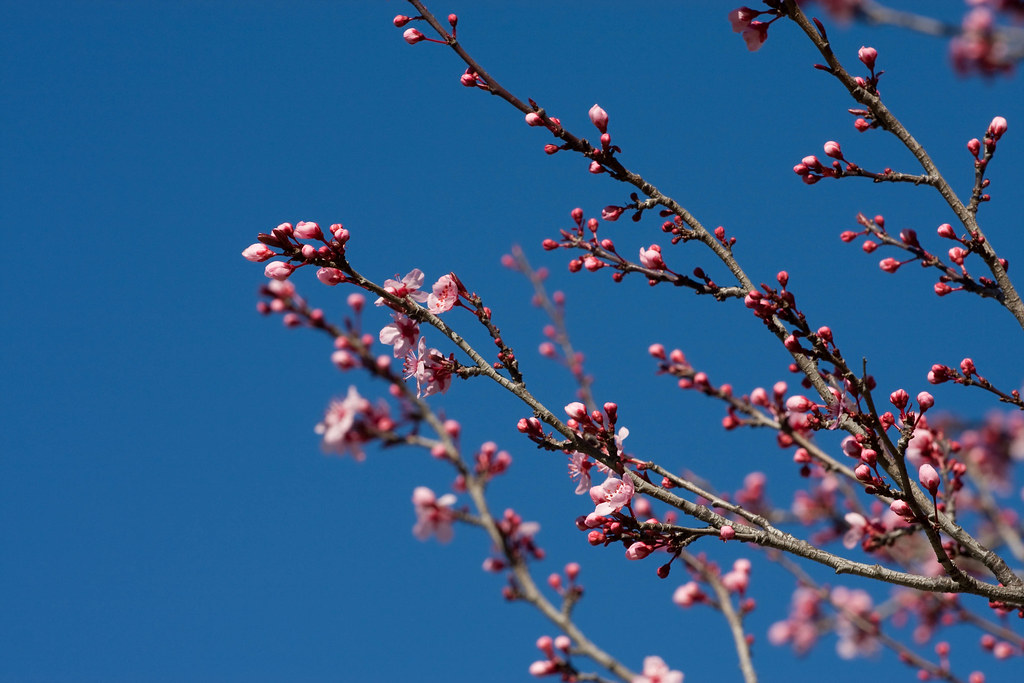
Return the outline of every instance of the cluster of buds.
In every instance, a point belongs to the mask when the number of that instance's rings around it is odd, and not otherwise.
[[[845,159],[840,144],[834,141],[829,141],[824,144],[823,148],[826,155],[834,160],[830,166],[826,166],[814,155],[805,156],[793,169],[796,174],[800,176],[805,184],[811,185],[826,177],[839,178],[849,172],[860,168],[855,164]]]
[[[281,223],[269,233],[261,233],[257,235],[258,242],[251,245],[241,252],[244,258],[252,262],[265,262],[277,256],[286,256],[288,261],[272,261],[265,266],[265,275],[274,280],[283,281],[288,279],[296,269],[311,262],[343,262],[345,258],[345,246],[350,236],[348,231],[340,224],[332,224],[329,230],[330,240],[317,223],[301,221],[294,226],[290,223]],[[323,267],[317,274],[318,279],[328,284],[337,284],[345,280],[344,275],[335,268]],[[299,240],[306,240],[322,243],[319,247]]]
[[[560,635],[553,639],[546,635],[538,638],[536,645],[545,657],[545,659],[533,662],[529,667],[529,673],[536,677],[559,676],[562,681],[577,681],[577,672],[570,659],[571,639],[565,635]]]

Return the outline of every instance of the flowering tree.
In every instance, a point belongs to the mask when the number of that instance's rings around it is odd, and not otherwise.
[[[609,113],[596,104],[586,112],[599,137],[595,145],[532,99],[520,100],[466,50],[457,38],[458,17],[437,18],[418,0],[410,0],[414,13],[393,18],[407,44],[434,43],[449,48],[465,67],[460,85],[497,97],[520,112],[527,125],[547,132],[546,155],[577,155],[591,174],[628,185],[629,200],[596,211],[573,208],[567,226],[543,241],[542,250],[568,254],[568,271],[582,275],[606,272],[623,287],[640,283],[704,297],[732,310],[746,308],[749,332],[786,351],[795,380],[735,390],[690,363],[683,351],[652,343],[650,375],[722,405],[724,430],[766,430],[792,463],[776,468],[797,483],[788,506],[771,505],[766,474],[750,471],[737,492],[717,488],[695,467],[684,468],[670,442],[651,452],[634,452],[628,442],[630,417],[616,402],[599,400],[567,323],[565,294],[548,289],[548,275],[515,246],[502,263],[523,275],[550,321],[539,354],[562,363],[576,386],[564,396],[536,396],[527,386],[531,371],[514,349],[523,333],[502,331],[502,303],[453,271],[428,278],[419,267],[380,282],[362,274],[348,248],[362,239],[359,229],[306,221],[280,224],[242,252],[249,261],[266,262],[261,313],[282,313],[286,326],[318,329],[333,338],[332,363],[366,382],[330,404],[316,429],[326,451],[363,460],[368,445],[421,448],[453,469],[452,490],[441,495],[422,485],[412,492],[415,538],[449,542],[458,524],[482,528],[493,546],[484,568],[505,575],[504,597],[533,605],[560,633],[539,638],[530,674],[570,680],[682,681],[673,653],[617,652],[573,613],[583,595],[580,564],[571,562],[541,582],[539,526],[511,508],[498,514],[490,501],[513,457],[491,440],[477,447],[462,442],[462,424],[442,408],[443,394],[460,390],[456,379],[486,383],[517,398],[522,410],[511,422],[546,462],[567,462],[572,491],[581,496],[576,526],[584,542],[607,549],[610,559],[650,563],[652,580],[685,575],[671,597],[681,609],[714,609],[725,621],[744,680],[757,681],[756,638],[806,653],[825,632],[838,635],[838,655],[848,658],[890,649],[922,679],[984,682],[985,660],[953,667],[944,629],[968,624],[991,660],[1022,655],[1024,642],[1008,617],[1024,615],[1024,582],[1013,566],[1024,561],[1024,539],[1012,505],[1011,468],[1024,453],[1024,421],[1016,411],[968,427],[941,413],[930,391],[903,389],[867,372],[871,349],[842,354],[836,320],[824,320],[805,308],[785,269],[766,283],[751,275],[737,245],[742,236],[712,227],[623,161],[623,151],[612,139]],[[966,145],[974,176],[966,193],[955,189],[881,96],[884,56],[871,46],[847,51],[832,43],[825,22],[808,16],[794,0],[766,0],[760,9],[742,7],[727,14],[741,49],[760,50],[777,31],[800,32],[818,54],[816,67],[849,93],[854,130],[903,145],[918,165],[908,170],[862,166],[834,140],[823,142],[824,157],[804,156],[792,170],[804,184],[864,177],[877,184],[922,186],[937,193],[948,217],[927,240],[910,228],[889,232],[883,215],[848,218],[839,238],[880,256],[879,268],[890,275],[915,262],[935,275],[930,296],[990,299],[1024,328],[1024,305],[981,221],[989,189],[988,169],[1009,124],[997,114]],[[1024,16],[1020,2],[976,2],[959,28],[856,0],[823,3],[836,19],[861,18],[952,37],[951,56],[958,71],[993,76],[1009,70],[1024,54],[1019,33],[995,20]],[[1024,404],[1008,378],[966,359],[935,359],[921,383],[979,388],[1019,412]],[[764,563],[775,563],[793,575],[792,603],[764,635],[751,632],[746,620],[756,607],[750,580]],[[347,287],[348,316],[335,322],[296,293],[295,272],[313,270],[322,285]],[[915,620],[914,646],[890,635],[891,624]],[[618,324],[643,325],[639,311],[616,313]],[[737,545],[744,555],[721,567],[720,551]],[[869,588],[882,584],[893,588],[882,601]],[[369,399],[373,379],[388,398]],[[639,672],[624,662],[646,654]],[[828,581],[820,569],[850,576]],[[617,231],[626,216],[639,226]]]

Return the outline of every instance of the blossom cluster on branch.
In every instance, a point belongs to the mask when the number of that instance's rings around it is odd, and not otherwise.
[[[1006,504],[1008,471],[1024,454],[1024,420],[1019,412],[968,430],[936,411],[932,393],[888,386],[843,353],[831,325],[812,320],[788,271],[778,271],[771,283],[752,280],[735,252],[739,237],[721,226],[712,228],[623,162],[622,147],[612,144],[610,114],[596,103],[585,115],[599,135],[594,145],[533,100],[515,97],[463,48],[456,36],[457,16],[439,20],[418,0],[410,0],[416,14],[393,19],[407,44],[432,43],[449,48],[466,66],[458,82],[503,99],[544,135],[543,153],[580,155],[582,172],[630,185],[628,200],[593,211],[573,207],[565,227],[542,241],[543,251],[565,253],[567,271],[584,275],[608,271],[615,284],[640,279],[652,287],[681,288],[748,311],[750,328],[786,351],[798,381],[743,387],[714,381],[679,349],[650,345],[651,373],[723,406],[722,428],[768,430],[804,484],[787,508],[776,508],[767,498],[767,474],[752,471],[737,492],[717,489],[697,472],[680,471],[661,454],[637,453],[627,446],[629,415],[614,401],[598,402],[565,322],[565,295],[547,290],[548,272],[533,268],[517,247],[502,262],[532,283],[535,303],[551,318],[540,353],[565,365],[575,383],[575,396],[537,397],[527,387],[528,372],[496,321],[502,316],[453,271],[428,278],[420,268],[378,282],[356,271],[348,246],[361,230],[307,221],[278,224],[242,252],[247,260],[266,263],[260,312],[282,315],[285,325],[320,330],[333,338],[332,361],[342,372],[364,374],[383,383],[389,398],[371,402],[355,386],[329,405],[316,430],[326,451],[363,459],[369,445],[419,447],[454,469],[451,491],[439,495],[423,485],[412,491],[415,538],[450,542],[460,523],[482,528],[494,547],[482,566],[505,576],[503,596],[535,606],[561,633],[536,641],[542,657],[527,666],[533,676],[576,680],[682,681],[671,653],[646,654],[641,672],[633,671],[576,623],[573,609],[583,596],[580,564],[571,562],[540,585],[533,576],[546,553],[537,540],[540,525],[511,508],[497,514],[488,503],[488,487],[514,465],[512,455],[490,440],[475,448],[461,441],[462,426],[433,403],[439,395],[458,390],[454,380],[486,379],[521,402],[523,412],[513,420],[524,441],[564,462],[581,503],[575,525],[586,544],[615,549],[628,561],[653,562],[653,577],[686,576],[671,597],[681,609],[714,609],[727,623],[744,681],[758,680],[747,618],[758,606],[749,589],[761,561],[776,562],[795,577],[791,609],[769,629],[767,641],[806,653],[825,632],[839,635],[838,655],[847,659],[890,649],[922,679],[983,682],[982,666],[965,676],[952,670],[949,642],[937,641],[931,658],[887,635],[885,624],[916,619],[915,638],[924,643],[955,623],[976,628],[993,660],[1021,656],[1024,643],[1008,616],[1024,617],[1024,580],[1016,566],[1024,562],[1024,528]],[[884,101],[880,87],[884,55],[868,45],[854,51],[857,74],[845,68],[820,19],[810,19],[794,0],[765,0],[761,9],[737,8],[727,18],[751,51],[764,47],[771,31],[803,32],[823,62],[815,64],[852,96],[855,131],[889,133],[913,155],[921,170],[868,169],[848,158],[836,140],[823,143],[828,164],[809,154],[792,169],[807,186],[828,179],[870,178],[873,183],[906,183],[934,188],[953,216],[935,232],[949,247],[944,255],[910,228],[889,234],[884,217],[859,214],[840,240],[891,253],[878,264],[888,274],[914,261],[938,274],[933,290],[940,298],[964,292],[995,301],[1024,328],[1024,305],[1007,273],[1009,265],[983,231],[978,213],[991,198],[988,170],[1009,125],[1000,115],[966,145],[976,177],[969,196],[962,199]],[[1019,3],[975,1],[952,47],[958,68],[992,74],[1012,67],[1011,32],[993,24],[996,13],[1023,14]],[[1013,409],[1024,409],[1019,391],[967,359],[936,359],[924,381],[979,387]],[[352,287],[343,320],[333,321],[298,294],[291,280],[309,266],[323,285]],[[822,585],[806,569],[812,565],[897,587],[887,602],[879,605],[861,585]],[[880,20],[888,9],[866,0],[821,3],[839,18]],[[614,225],[624,216],[641,225],[655,213],[661,223],[628,250],[615,243],[637,238]],[[720,544],[740,544],[751,553],[723,569],[714,556]],[[689,259],[706,257],[729,273],[727,281],[710,276],[711,267],[682,267],[684,248]],[[466,328],[478,326],[490,340],[490,347],[470,344]]]

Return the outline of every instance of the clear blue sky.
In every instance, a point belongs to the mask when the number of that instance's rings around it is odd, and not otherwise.
[[[695,365],[744,392],[787,376],[787,357],[744,309],[630,281],[614,287],[606,273],[568,275],[565,254],[540,251],[579,205],[589,217],[629,195],[622,185],[589,175],[581,159],[541,152],[549,137],[495,98],[459,86],[463,66],[437,44],[407,45],[390,22],[403,3],[3,2],[0,212],[6,237],[0,411],[0,681],[525,680],[537,636],[556,632],[524,606],[502,603],[502,578],[479,570],[489,548],[481,533],[461,528],[448,548],[413,540],[410,493],[420,483],[447,492],[452,474],[417,452],[372,453],[364,464],[322,456],[313,428],[326,404],[352,382],[329,364],[330,343],[254,312],[263,270],[238,256],[257,234],[283,221],[344,222],[357,268],[379,280],[420,266],[431,280],[452,269],[489,304],[522,360],[533,392],[554,408],[573,400],[571,380],[535,353],[544,319],[528,305],[528,285],[497,264],[511,243],[519,243],[568,295],[576,345],[586,353],[599,401],[617,400],[631,452],[699,471],[725,490],[738,488],[745,471],[765,470],[781,504],[798,478],[768,434],[723,434],[720,409],[655,377],[645,349],[653,341],[683,348]],[[789,169],[831,138],[862,165],[914,171],[909,154],[881,135],[854,132],[846,93],[810,65],[819,60],[792,26],[778,25],[761,51],[751,55],[726,22],[727,4],[481,3],[451,1],[433,11],[459,13],[462,43],[514,93],[533,98],[580,135],[594,136],[585,112],[597,101],[607,110],[623,160],[710,225],[726,225],[753,277],[764,282],[782,267],[813,321],[832,326],[848,358],[867,356],[882,387],[920,391],[929,365],[972,355],[982,373],[1015,388],[1024,376],[1017,325],[992,302],[931,295],[932,278],[915,267],[885,276],[871,257],[837,239],[859,210],[928,236],[951,216],[930,189],[849,181],[804,187]],[[583,564],[581,622],[598,642],[636,670],[647,654],[659,654],[693,681],[734,679],[725,625],[708,609],[681,612],[668,601],[681,576],[657,581],[652,562],[628,563],[619,549],[592,549],[571,522],[589,506],[573,495],[562,458],[539,453],[514,430],[525,410],[480,381],[458,384],[436,402],[465,424],[464,444],[495,440],[515,457],[513,471],[493,487],[496,509],[510,505],[543,525],[538,540],[551,554],[539,577],[575,559]],[[990,173],[994,201],[982,210],[988,235],[1018,271],[1024,264],[1017,191],[1024,181],[1024,103],[1018,78],[959,81],[946,64],[944,43],[895,31],[829,25],[836,51],[849,63],[865,42],[878,47],[883,96],[963,192],[973,176],[964,144],[1000,113],[1011,123]],[[761,606],[749,620],[764,681],[788,666],[794,680],[894,672],[901,680],[913,677],[890,657],[836,667],[831,639],[797,665],[763,638],[769,624],[784,617],[792,579],[774,569],[755,570],[751,591]],[[663,239],[653,216],[608,227],[623,253]],[[959,673],[982,661],[992,681],[1012,681],[1015,663],[989,667],[972,634],[952,655]],[[977,419],[992,406],[979,393],[939,386],[937,403]],[[325,289],[304,272],[296,284],[330,315],[343,311],[345,291]],[[689,248],[671,251],[671,263],[717,270],[704,254]],[[726,564],[752,549],[708,545]],[[956,17],[960,3],[911,3]]]

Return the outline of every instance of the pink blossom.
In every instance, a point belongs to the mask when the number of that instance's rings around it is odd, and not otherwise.
[[[728,18],[734,33],[740,33],[747,29],[750,24],[760,13],[748,7],[744,6],[733,10],[729,13]]]
[[[599,105],[595,104],[589,111],[589,118],[602,134],[606,132],[609,119],[608,114]]]
[[[624,473],[622,479],[610,476],[606,480],[602,485],[592,487],[589,492],[591,498],[596,505],[594,515],[606,516],[617,512],[630,503],[635,491],[632,478],[628,473]]]
[[[386,279],[383,288],[389,293],[398,298],[407,296],[416,302],[422,303],[428,300],[428,293],[417,291],[422,287],[425,277],[422,271],[417,268],[412,270],[400,280],[390,279]],[[381,297],[375,301],[375,305],[380,306],[385,305],[385,299]]]
[[[283,281],[287,279],[295,270],[295,266],[281,261],[271,261],[265,268],[265,276],[274,280]]]
[[[767,39],[768,23],[757,21],[752,21],[742,32],[742,36],[746,44],[749,51],[758,51]]]
[[[419,337],[419,328],[418,323],[399,312],[393,312],[393,322],[382,328],[379,334],[379,339],[382,344],[394,346],[393,352],[395,357],[405,357],[415,346]]]
[[[867,519],[862,515],[856,512],[848,512],[844,518],[850,528],[843,537],[843,541],[844,547],[851,549],[857,546],[865,534],[868,523]]]
[[[699,585],[695,581],[691,581],[677,588],[672,597],[672,602],[677,605],[685,608],[702,601],[705,597]]]
[[[412,498],[417,519],[413,529],[414,536],[421,541],[428,539],[431,535],[435,535],[440,543],[447,543],[452,540],[454,515],[451,509],[456,500],[455,496],[449,493],[437,498],[432,490],[426,487],[420,486],[414,490]]]
[[[648,248],[641,248],[639,254],[639,258],[643,266],[653,270],[668,269],[661,255],[661,247],[655,243]]]
[[[243,250],[242,255],[246,260],[253,262],[263,262],[277,255],[275,252],[266,245],[261,243],[255,243]]]
[[[590,470],[594,465],[584,454],[577,452],[573,452],[569,457],[569,464],[568,468],[571,479],[579,478],[575,493],[581,495],[588,492],[591,486]]]
[[[350,451],[358,462],[366,459],[361,447],[366,438],[353,432],[356,418],[370,408],[370,403],[359,394],[355,386],[350,386],[346,397],[342,400],[333,400],[327,410],[323,421],[316,426],[315,432],[323,436],[322,447],[325,452],[335,452],[342,455]]]
[[[430,312],[436,315],[446,312],[452,309],[459,299],[459,289],[458,282],[453,274],[448,274],[441,277],[433,286],[432,291],[427,298],[427,305]]]
[[[450,386],[452,377],[452,370],[451,363],[437,350],[432,348],[428,350],[424,338],[420,337],[416,353],[410,350],[405,359],[405,378],[415,376],[417,383],[417,397],[422,397],[446,392]]]
[[[667,664],[659,656],[649,656],[645,658],[642,674],[633,678],[631,683],[683,683],[684,675],[680,671],[674,670],[670,670]]]

